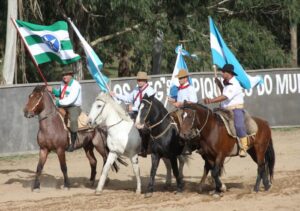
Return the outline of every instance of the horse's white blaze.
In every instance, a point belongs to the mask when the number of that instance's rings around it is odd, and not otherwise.
[[[187,113],[185,112],[184,111],[183,118],[184,119],[187,117]]]
[[[142,129],[144,126],[144,124],[141,124],[141,111],[144,107],[144,103],[141,103],[140,106],[137,117],[136,118],[135,125],[138,129]]]

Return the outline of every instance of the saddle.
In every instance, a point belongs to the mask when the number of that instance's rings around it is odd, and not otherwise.
[[[88,115],[86,113],[82,112],[81,113],[78,118],[78,131],[89,130],[93,130],[93,128],[88,125]],[[68,117],[68,113],[62,108],[58,108],[58,110],[62,118],[65,125],[65,129],[68,130],[70,130],[70,121]]]
[[[235,138],[237,138],[236,131],[234,125],[234,116],[233,111],[225,109],[219,108],[215,108],[214,111],[222,120],[224,124],[229,135]],[[253,119],[247,111],[245,109],[245,122],[246,132],[248,136],[252,136],[255,135],[258,129],[256,122]]]

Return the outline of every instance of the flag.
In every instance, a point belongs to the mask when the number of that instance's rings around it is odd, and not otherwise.
[[[68,24],[64,21],[59,21],[49,26],[39,25],[26,22],[18,20],[15,20],[16,27],[23,39],[35,61],[37,64],[41,64],[52,61],[56,61],[62,64],[69,64],[76,61],[80,59],[79,55],[74,53],[71,41],[70,40],[68,30]]]
[[[232,52],[230,50],[222,38],[220,34],[211,17],[209,17],[210,33],[210,39],[211,51],[213,63],[214,64],[221,68],[226,64],[232,64],[234,67],[234,71],[237,75],[236,77],[239,82],[243,88],[248,90],[254,87],[259,84],[263,83],[262,77],[260,76],[251,76],[246,73],[244,69],[239,62]]]
[[[95,80],[97,84],[103,92],[108,92],[108,88],[107,84],[109,80],[105,75],[101,73],[101,70],[103,66],[103,64],[102,62],[91,47],[83,37],[77,28],[71,20],[69,18],[69,22],[77,35],[82,44],[82,46],[86,55],[87,62],[87,66],[90,73]]]
[[[179,86],[179,81],[177,77],[176,79],[176,75],[178,75],[178,72],[182,69],[186,70],[188,73],[188,68],[185,62],[184,57],[185,56],[192,56],[184,49],[183,49],[182,45],[180,45],[176,47],[175,51],[177,54],[176,62],[175,65],[170,83],[170,85],[169,96],[174,99],[177,99],[178,88]],[[190,77],[189,76],[189,81],[190,85],[192,85],[191,81],[192,82]]]

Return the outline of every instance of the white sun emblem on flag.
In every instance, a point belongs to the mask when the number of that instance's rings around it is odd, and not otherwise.
[[[54,36],[50,34],[45,34],[47,35],[44,35],[41,37],[44,43],[52,50],[57,53],[60,51],[60,41]]]

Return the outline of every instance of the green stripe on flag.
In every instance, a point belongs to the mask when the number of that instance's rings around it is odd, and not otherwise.
[[[39,54],[34,56],[38,64],[40,64],[52,61],[54,61],[52,60],[56,61],[61,64],[69,64],[79,60],[80,58],[80,56],[76,56],[76,57],[70,59],[62,60],[59,56],[54,53],[48,52],[44,52],[46,53]]]
[[[17,23],[19,27],[25,27],[33,31],[40,31],[47,30],[51,31],[66,30],[66,31],[68,30],[68,26],[66,22],[64,21],[58,21],[51,25],[47,26],[34,24],[18,20],[16,20]]]

